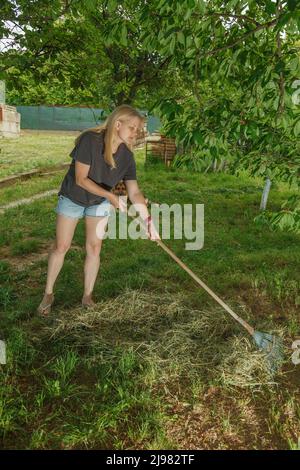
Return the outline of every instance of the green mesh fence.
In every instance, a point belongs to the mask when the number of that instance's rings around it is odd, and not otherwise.
[[[17,110],[21,115],[21,129],[54,130],[76,130],[80,131],[94,126],[102,122],[101,117],[103,110],[98,108],[93,108],[45,106],[17,106]],[[159,129],[161,125],[159,119],[154,116],[148,116],[147,129],[151,133]]]

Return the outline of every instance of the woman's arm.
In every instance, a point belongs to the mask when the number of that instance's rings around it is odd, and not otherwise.
[[[110,201],[115,208],[119,208],[122,212],[127,210],[124,202],[112,193],[102,188],[88,177],[89,170],[91,165],[84,164],[76,160],[75,165],[75,174],[76,184],[84,189],[90,193],[99,196],[104,197]]]
[[[148,210],[146,201],[142,193],[139,188],[136,180],[126,180],[125,183],[128,194],[128,197],[139,213],[140,217],[144,220],[147,225],[148,233],[150,239],[153,240],[160,239],[159,233],[157,231],[154,225]]]
[[[145,219],[149,216],[149,212],[147,208],[147,204],[143,194],[142,193],[139,188],[136,180],[125,180],[125,183],[128,194],[128,196],[131,202],[136,208],[142,218]]]

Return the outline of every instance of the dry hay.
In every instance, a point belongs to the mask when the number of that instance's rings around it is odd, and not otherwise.
[[[93,310],[87,311],[80,308],[69,311],[57,312],[52,323],[44,328],[44,334],[50,341],[61,340],[68,346],[81,350],[89,363],[111,363],[116,357],[118,347],[124,350],[131,349],[155,369],[162,382],[178,377],[197,378],[207,383],[213,380],[227,387],[258,387],[275,382],[270,374],[264,355],[258,351],[246,333],[222,310],[218,307],[207,310],[190,309],[185,302],[185,296],[181,293],[163,294],[137,290],[127,290],[116,298],[100,302]]]

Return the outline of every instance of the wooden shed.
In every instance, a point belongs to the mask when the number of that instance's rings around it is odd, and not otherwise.
[[[156,132],[146,137],[146,161],[151,158],[152,159],[159,159],[163,161],[168,167],[170,164],[174,158],[177,152],[177,148],[175,143],[175,139],[166,136]]]

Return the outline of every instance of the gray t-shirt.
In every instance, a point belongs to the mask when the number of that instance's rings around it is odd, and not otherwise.
[[[125,144],[121,143],[113,156],[116,164],[116,168],[112,168],[104,161],[104,132],[98,133],[90,131],[82,136],[79,142],[71,152],[72,162],[66,175],[65,176],[58,194],[65,196],[81,206],[88,207],[92,205],[100,204],[105,198],[91,193],[76,184],[75,171],[75,160],[91,166],[90,167],[88,177],[101,187],[109,191],[121,180],[136,180],[136,166],[133,154]]]

